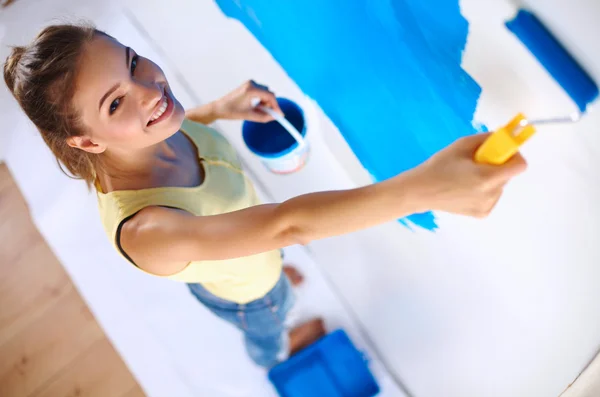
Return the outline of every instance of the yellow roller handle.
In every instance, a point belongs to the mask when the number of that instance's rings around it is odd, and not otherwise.
[[[534,126],[528,124],[523,127],[519,124],[526,119],[524,115],[520,113],[505,126],[498,129],[490,135],[482,145],[478,149],[475,154],[475,161],[479,163],[484,163],[496,165],[504,164],[518,152],[521,145],[535,134],[535,130]]]

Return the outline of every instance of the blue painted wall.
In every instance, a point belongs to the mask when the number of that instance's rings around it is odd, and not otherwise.
[[[461,15],[457,0],[277,0],[215,0],[225,14],[242,22],[273,56],[307,95],[314,99],[337,126],[360,161],[376,180],[383,180],[415,166],[459,137],[477,132],[471,123],[481,89],[459,65],[468,34],[468,23]],[[433,213],[410,215],[407,220],[427,229],[436,228]]]

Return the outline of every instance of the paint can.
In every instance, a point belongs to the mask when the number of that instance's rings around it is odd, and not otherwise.
[[[306,163],[310,150],[308,143],[305,139],[306,133],[306,125],[303,110],[294,102],[285,98],[277,98],[278,103],[287,121],[295,128],[302,138],[302,142],[297,141],[280,122],[275,120],[267,123],[260,123],[249,121],[244,122],[242,128],[243,140],[250,151],[260,158],[267,169],[276,174],[289,174],[300,170]]]

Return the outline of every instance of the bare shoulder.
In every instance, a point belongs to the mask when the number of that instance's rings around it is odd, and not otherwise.
[[[121,248],[135,265],[148,272],[159,275],[168,275],[178,272],[186,265],[187,261],[179,258],[176,252],[182,237],[186,235],[186,219],[193,217],[193,215],[181,210],[156,206],[151,206],[141,210],[122,225],[119,240]]]
[[[121,242],[123,245],[125,241],[130,242],[146,238],[152,237],[152,235],[173,232],[177,232],[177,226],[181,220],[192,215],[184,211],[165,207],[151,206],[141,210],[123,224],[121,228]]]
[[[122,225],[119,241],[123,250],[137,266],[149,272],[160,275],[169,275],[178,272],[191,262],[224,260],[243,257],[271,251],[293,244],[297,242],[286,219],[286,214],[278,210],[278,204],[264,204],[221,214],[197,216],[181,210],[162,207],[149,207],[142,210]]]

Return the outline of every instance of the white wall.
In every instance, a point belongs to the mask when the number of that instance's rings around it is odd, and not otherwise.
[[[441,230],[434,234],[418,230],[412,232],[394,223],[344,237],[317,242],[308,247],[316,260],[357,315],[391,368],[416,397],[441,396],[487,396],[557,396],[576,376],[600,345],[600,289],[596,288],[600,275],[600,252],[596,244],[600,235],[599,179],[600,117],[598,111],[576,126],[542,130],[524,150],[531,169],[507,188],[505,197],[489,220],[478,221],[440,214]],[[268,192],[278,201],[308,191],[349,188],[368,179],[338,132],[317,107],[307,100],[266,51],[235,21],[226,20],[211,1],[174,0],[168,3],[154,0],[129,0],[127,4],[135,18],[162,49],[166,61],[184,76],[182,91],[193,90],[198,101],[216,98],[250,77],[270,85],[276,92],[301,102],[308,114],[313,151],[311,160],[304,171],[286,178],[268,174],[244,147],[239,134],[240,123],[219,123]],[[461,6],[472,23],[464,64],[485,89],[476,118],[492,127],[507,120],[520,109],[532,115],[559,114],[570,105],[561,92],[503,27],[498,16],[507,15],[507,2],[464,0]],[[592,15],[600,15],[599,5],[592,0],[572,1],[567,10],[556,0],[534,4],[561,30],[600,81],[600,64],[595,39],[600,33]]]

